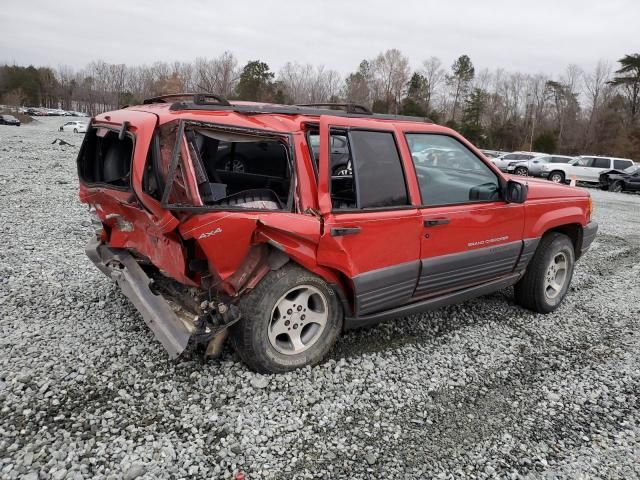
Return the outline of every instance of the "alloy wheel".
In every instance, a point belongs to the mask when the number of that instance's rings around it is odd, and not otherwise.
[[[545,296],[550,299],[555,299],[562,291],[565,285],[567,279],[568,267],[568,262],[566,254],[562,252],[558,252],[552,259],[545,274],[544,281],[544,288]]]
[[[284,355],[296,355],[309,349],[317,342],[325,328],[328,320],[328,303],[322,292],[314,286],[308,285],[299,285],[286,292],[276,303],[271,313],[270,322],[268,330],[269,341],[275,350]]]
[[[554,173],[550,178],[551,181],[555,183],[561,183],[563,180],[563,178],[561,174],[557,173]]]

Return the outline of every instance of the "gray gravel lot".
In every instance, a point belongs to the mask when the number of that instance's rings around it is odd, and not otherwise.
[[[75,158],[82,136],[55,131],[64,119],[42,119],[20,128],[0,126],[0,477],[29,479],[134,478],[230,478],[241,467],[250,479],[277,478],[415,479],[420,478],[639,478],[640,470],[640,196],[591,190],[601,230],[590,252],[578,263],[571,291],[559,311],[537,316],[514,305],[511,290],[437,311],[347,334],[339,341],[330,359],[315,368],[266,377],[253,375],[228,348],[221,359],[204,364],[198,357],[171,361],[125,296],[85,258],[83,248],[90,235],[86,207],[78,202]],[[60,136],[77,147],[51,145]]]

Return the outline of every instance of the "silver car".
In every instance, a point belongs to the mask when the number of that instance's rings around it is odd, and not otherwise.
[[[502,155],[499,157],[490,159],[493,164],[498,167],[501,171],[506,172],[508,171],[507,168],[509,164],[518,162],[523,161],[527,161],[533,158],[545,154],[534,152],[520,151],[516,151],[518,152],[513,152]]]
[[[553,163],[561,163],[566,164],[575,159],[574,157],[559,155],[543,155],[524,161],[516,161],[508,163],[506,170],[508,173],[527,176],[534,176],[538,177],[541,176],[542,165]]]

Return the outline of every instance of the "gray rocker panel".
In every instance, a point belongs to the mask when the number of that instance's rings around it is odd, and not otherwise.
[[[420,261],[414,261],[363,273],[353,278],[356,302],[356,314],[360,315],[383,310],[408,302],[411,298],[416,285],[420,266]]]
[[[514,268],[522,250],[523,241],[518,241],[505,244],[488,247],[465,252],[424,259],[421,262],[422,268],[418,284],[416,289],[415,296],[422,296],[448,290],[454,290],[458,288],[492,279],[513,272]]]

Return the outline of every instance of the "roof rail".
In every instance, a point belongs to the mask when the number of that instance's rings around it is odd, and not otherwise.
[[[337,109],[344,109],[348,113],[361,113],[371,115],[374,113],[371,110],[364,106],[359,104],[351,103],[308,103],[306,104],[296,104],[296,106],[303,107],[311,107],[328,108],[332,110]]]
[[[239,104],[207,102],[199,102],[177,101],[170,106],[170,110],[175,111],[193,110],[200,111],[228,111],[248,115],[272,114],[287,115],[303,115],[314,116],[327,115],[352,118],[368,118],[399,121],[407,121],[433,123],[429,118],[421,117],[373,113],[364,107],[365,111],[359,112],[356,110],[335,110],[328,108],[317,108],[312,105],[290,105],[268,104]],[[317,104],[320,105],[328,105],[335,106],[335,104]]]
[[[198,93],[193,96],[193,100],[194,104],[199,105],[216,105],[231,106],[230,102],[225,98],[221,96],[215,94],[207,93]],[[206,99],[213,98],[216,102],[211,102]]]
[[[167,103],[167,99],[176,99],[188,97],[193,98],[193,103],[200,105],[223,105],[228,106],[231,104],[223,97],[215,94],[199,92],[201,93],[184,92],[184,93],[166,94],[144,99],[142,104]],[[216,102],[210,102],[206,100],[209,98],[213,98]]]

